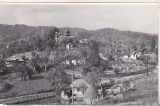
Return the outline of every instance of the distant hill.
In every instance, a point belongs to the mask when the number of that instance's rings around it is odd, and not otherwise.
[[[62,27],[64,28],[59,28],[61,33],[63,34],[64,30],[67,28],[70,30],[71,34],[72,35],[81,38],[81,37],[85,37],[94,39],[93,37],[94,35],[95,39],[101,38],[103,41],[103,38],[108,37],[108,36],[115,37],[116,40],[124,40],[124,38],[137,39],[141,36],[139,35],[143,35],[144,39],[150,39],[150,36],[152,36],[152,34],[143,33],[141,32],[123,31],[116,29],[110,28],[106,28],[95,30],[88,30],[80,28],[78,28]],[[12,25],[8,25],[0,24],[0,41],[12,41],[10,40],[25,38],[35,36],[39,34],[42,34],[42,28],[44,32],[43,33],[44,35],[48,33],[48,31],[53,27],[43,26],[35,26],[19,25],[20,24]]]
[[[88,30],[81,28],[61,27],[63,28],[58,28],[61,34],[64,34],[64,30],[67,29],[69,29],[71,34],[72,35],[79,39],[85,38],[91,40],[95,40],[103,43],[104,44],[111,42],[115,44],[115,43],[119,45],[123,42],[124,45],[129,45],[133,44],[137,45],[138,48],[142,42],[143,40],[147,46],[149,45],[153,35],[156,36],[156,42],[158,42],[158,35],[154,34],[150,34],[141,32],[125,31],[120,30],[111,28],[106,28],[94,30]],[[55,27],[41,26],[36,26],[18,25],[20,24],[12,25],[8,25],[0,24],[0,43],[8,43],[13,41],[14,40],[18,41],[19,40],[25,39],[29,39],[36,36],[42,36],[44,37],[48,35],[50,30],[51,29]],[[157,45],[157,43],[155,44]]]

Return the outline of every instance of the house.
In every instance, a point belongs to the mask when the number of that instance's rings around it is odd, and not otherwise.
[[[89,85],[87,82],[82,79],[77,79],[70,85],[73,89],[73,94],[77,96],[75,97],[84,97],[84,94]]]
[[[127,55],[124,55],[123,58],[126,59],[131,58]]]
[[[70,64],[77,65],[77,60],[73,59],[74,60],[68,59],[65,61],[66,66],[67,65],[72,65]]]
[[[90,41],[87,39],[80,39],[79,42],[81,44],[86,44]]]
[[[67,45],[66,43],[66,50],[70,50],[74,48],[73,47],[72,43],[68,43]]]
[[[78,59],[77,62],[79,64],[85,64],[85,58],[82,57]]]
[[[114,80],[112,79],[101,78],[101,83],[100,81],[99,86],[109,86],[113,84]]]
[[[133,52],[130,56],[131,59],[137,59],[141,56],[141,52]]]
[[[147,53],[143,55],[149,58],[149,63],[158,63],[158,56],[154,53]]]
[[[30,52],[23,52],[25,53],[16,54],[10,57],[5,60],[6,61],[6,65],[7,67],[11,67],[16,64],[24,61],[22,58],[24,55],[25,57],[25,59],[28,60],[32,59],[32,53]]]
[[[87,82],[82,79],[76,79],[70,86],[72,87],[73,91],[73,95],[77,98],[83,98],[83,99],[86,105],[87,104],[95,104],[98,97],[98,93],[95,88],[92,84],[88,84]]]
[[[24,61],[23,60],[21,57],[12,56],[8,58],[7,58],[5,62],[7,67],[12,67],[17,64]]]

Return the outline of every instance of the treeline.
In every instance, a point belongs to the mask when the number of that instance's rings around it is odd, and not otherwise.
[[[46,47],[48,45],[49,41],[48,37],[51,29],[56,27],[39,26],[37,27],[22,25],[6,25],[0,24],[0,53],[4,55],[4,57],[7,57],[17,53],[20,53],[37,50],[43,51]],[[155,45],[157,45],[158,40],[158,36],[154,34],[150,34],[138,32],[126,31],[121,31],[116,29],[108,28],[107,28],[96,30],[91,31],[79,28],[68,28],[70,31],[72,36],[74,36],[78,39],[83,39],[85,38],[90,40],[94,40],[102,43],[105,49],[107,44],[107,43],[110,42],[114,44],[114,46],[117,45],[122,45],[122,42],[125,46],[127,45],[130,47],[128,48],[139,49],[140,47],[140,45],[147,47],[145,48],[150,48],[150,45],[152,42],[153,35],[155,38]],[[62,34],[65,32],[63,31],[67,28],[58,28],[59,32]],[[142,43],[143,41],[143,45]]]

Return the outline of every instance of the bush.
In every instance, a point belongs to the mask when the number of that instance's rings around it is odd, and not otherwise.
[[[11,69],[12,68],[4,67],[0,69],[2,70],[1,71],[0,74],[3,75],[9,73],[9,72]]]
[[[56,67],[55,66],[54,64],[51,64],[47,65],[46,69],[49,70],[52,68]]]
[[[119,69],[115,69],[114,71],[117,75],[120,74],[120,70]]]
[[[4,92],[10,89],[11,89],[12,85],[4,81],[0,81],[0,92]]]

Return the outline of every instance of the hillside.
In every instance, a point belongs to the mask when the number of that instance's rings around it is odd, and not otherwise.
[[[125,45],[129,45],[130,48],[134,43],[138,48],[141,45],[142,41],[145,43],[146,47],[149,47],[153,35],[156,36],[156,42],[158,42],[158,36],[154,34],[152,34],[144,33],[140,32],[124,31],[116,29],[110,28],[106,28],[95,30],[88,30],[80,28],[75,28],[65,27],[61,27],[63,28],[58,28],[62,36],[63,33],[64,35],[64,30],[67,29],[69,29],[70,33],[78,39],[86,38],[86,39],[99,41],[100,42],[105,45],[112,42],[112,45],[120,45],[123,43],[125,47]],[[53,27],[43,26],[36,26],[18,25],[20,24],[12,25],[8,25],[0,24],[0,46],[2,47],[1,50],[6,44],[11,43],[13,46],[14,42],[13,44],[14,41],[19,42],[22,40],[26,40],[24,41],[29,42],[32,40],[33,41],[29,44],[27,43],[27,46],[22,41],[21,43],[25,45],[25,50],[20,50],[25,52],[29,51],[32,51],[32,49],[27,49],[31,46],[34,46],[33,44],[38,43],[39,43],[36,37],[42,36],[41,37],[45,38],[49,35],[50,29],[55,28],[53,25]],[[42,47],[42,44],[44,49],[47,42],[40,43],[42,43],[41,45]],[[22,46],[21,49],[24,49],[24,46]],[[157,46],[157,43],[156,44]]]
[[[88,36],[96,35],[104,38],[105,37],[111,36],[116,38],[116,40],[119,39],[123,40],[124,38],[124,37],[136,39],[140,37],[141,34],[144,38],[145,39],[149,40],[151,35],[152,37],[152,34],[150,34],[139,32],[126,31],[122,31],[117,29],[110,28],[106,28],[95,30],[88,30],[80,28],[76,28],[62,27],[64,28],[59,28],[61,33],[63,33],[65,29],[69,29],[71,33],[71,35],[78,37],[79,36],[84,36],[84,33],[87,37]],[[48,32],[52,27],[44,26],[40,26],[36,27],[36,26],[18,25],[20,24],[12,25],[8,25],[0,24],[0,40],[3,41],[10,41],[16,39],[24,38],[33,36],[38,34],[42,34],[42,29],[44,30],[43,34],[47,34]]]

